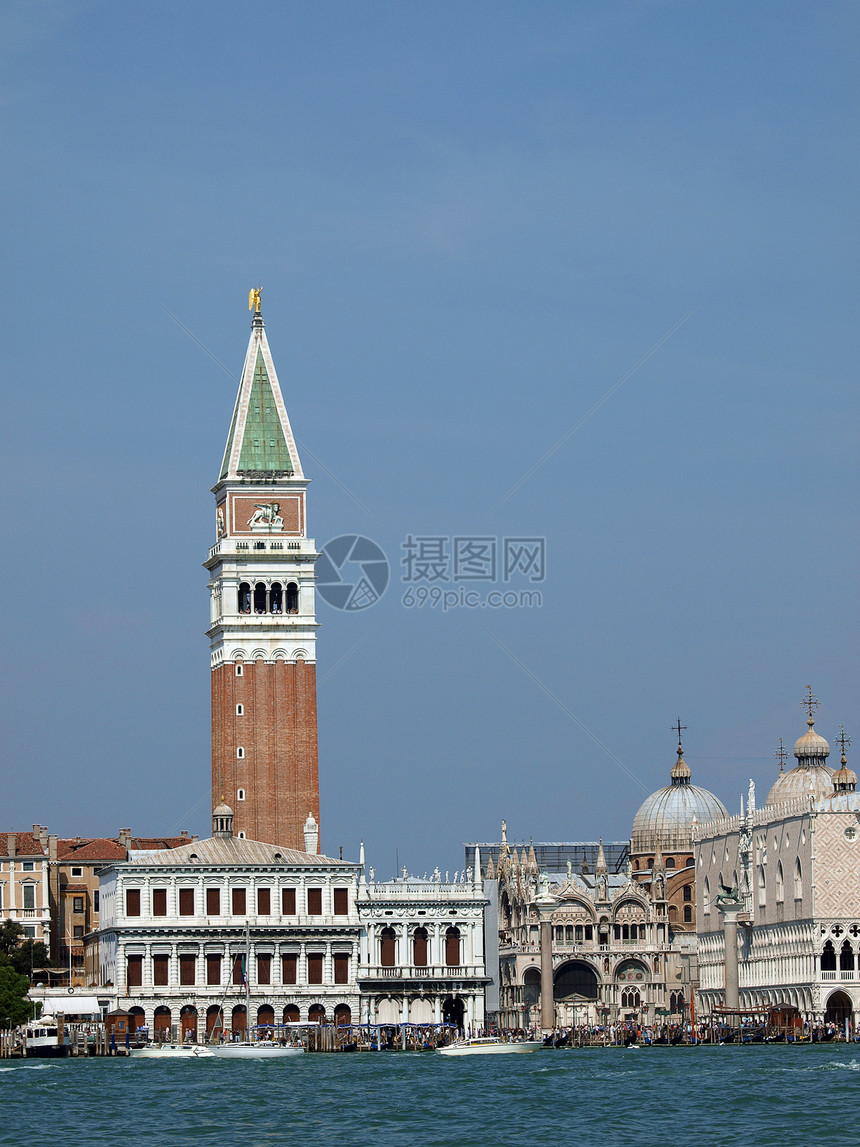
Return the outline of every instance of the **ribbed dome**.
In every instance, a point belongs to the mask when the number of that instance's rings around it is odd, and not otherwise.
[[[223,801],[213,810],[213,817],[232,816],[234,811]]]
[[[691,830],[694,822],[702,823],[729,816],[727,809],[714,794],[690,783],[691,772],[683,757],[679,743],[678,759],[671,772],[672,783],[649,796],[640,807],[634,819],[631,835],[631,853],[635,855],[659,850],[666,852],[685,851],[691,848]]]
[[[656,851],[658,847],[665,852],[686,850],[690,847],[692,826],[695,821],[701,824],[713,820],[728,817],[728,811],[716,796],[703,788],[690,784],[667,786],[648,797],[638,810],[633,823],[631,835],[631,853],[638,854]]]
[[[779,776],[769,793],[766,802],[768,806],[781,804],[799,797],[812,795],[816,799],[833,795],[833,772],[827,765],[808,767],[799,766]]]

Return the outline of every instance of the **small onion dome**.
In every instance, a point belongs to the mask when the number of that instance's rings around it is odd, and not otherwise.
[[[795,742],[794,755],[798,762],[795,768],[779,775],[768,795],[766,802],[768,806],[778,805],[802,796],[811,796],[816,800],[833,795],[833,770],[825,763],[830,753],[830,747],[827,741],[814,731],[814,719],[810,716],[807,722],[809,730]]]
[[[854,792],[856,788],[857,778],[856,773],[851,769],[847,767],[847,759],[843,752],[840,764],[841,768],[833,773],[832,778],[834,793],[850,792]]]
[[[810,716],[807,721],[808,731],[795,742],[793,753],[800,764],[807,762],[811,764],[823,764],[830,755],[830,747],[827,741],[814,731],[814,719]]]

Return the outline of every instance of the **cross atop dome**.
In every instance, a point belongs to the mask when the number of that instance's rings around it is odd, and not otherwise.
[[[801,702],[802,706],[808,710],[808,723],[811,728],[814,723],[814,711],[819,707],[820,703],[818,699],[814,696],[811,685],[807,685],[807,696]]]
[[[788,758],[788,753],[784,746],[782,737],[779,740],[779,746],[774,754],[775,758],[779,760],[779,774],[780,776],[784,775],[784,766],[785,762]]]

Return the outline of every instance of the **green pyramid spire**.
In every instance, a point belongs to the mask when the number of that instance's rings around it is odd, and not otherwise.
[[[302,476],[295,444],[268,345],[262,319],[259,314],[255,314],[247,353],[219,478],[280,476]]]

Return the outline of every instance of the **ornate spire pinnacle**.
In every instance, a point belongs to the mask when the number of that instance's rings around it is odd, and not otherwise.
[[[606,861],[604,850],[601,837],[599,841],[599,845],[595,869],[595,875],[606,875],[608,871]]]
[[[672,785],[682,785],[690,783],[691,771],[684,760],[681,733],[688,728],[681,725],[679,717],[676,722],[672,727],[677,733],[678,739],[678,746],[676,752],[677,760],[671,771],[671,781]]]

